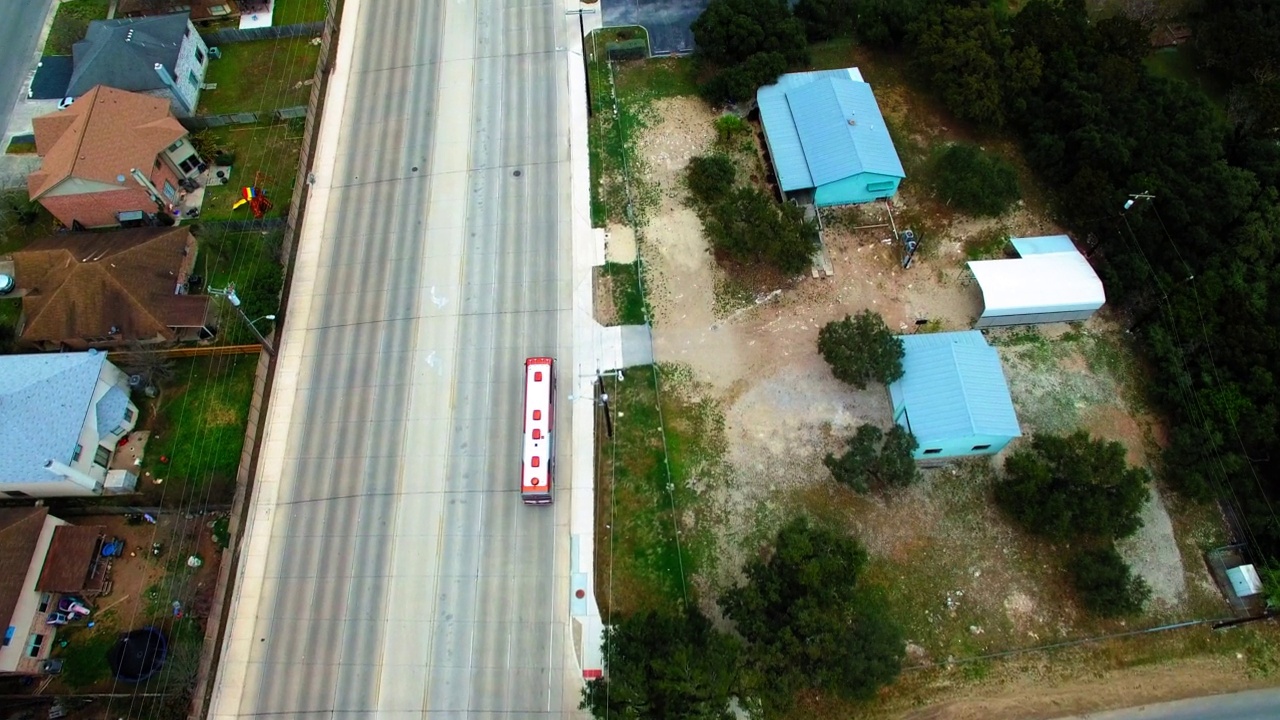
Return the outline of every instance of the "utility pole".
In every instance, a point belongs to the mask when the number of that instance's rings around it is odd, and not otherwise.
[[[583,17],[584,14],[593,14],[597,11],[594,9],[581,9],[575,10],[565,11],[565,15],[577,15],[579,22],[581,45],[581,53],[583,58],[584,76],[586,91],[586,97],[588,105],[588,118],[593,117],[594,113],[592,95],[592,89],[590,68],[586,49],[585,36],[585,27]]]

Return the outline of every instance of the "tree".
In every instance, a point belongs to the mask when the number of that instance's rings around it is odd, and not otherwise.
[[[996,217],[1005,212],[1020,196],[1016,172],[1012,165],[1001,158],[984,152],[975,145],[957,143],[949,146],[939,154],[934,163],[934,187],[940,198],[963,212],[976,216]]]
[[[787,64],[793,65],[807,63],[808,51],[803,24],[792,13],[786,0],[712,0],[691,26],[696,46],[695,55],[699,60],[721,67],[735,66],[760,53],[780,53]]]
[[[860,586],[858,580],[868,555],[856,540],[826,529],[813,527],[802,517],[789,523],[778,532],[770,558],[751,560],[744,569],[747,584],[727,591],[719,599],[719,604],[747,642],[746,656],[753,675],[746,690],[760,697],[767,707],[786,708],[800,689],[815,688],[849,699],[865,699],[898,676],[906,647],[900,627],[891,618],[881,597],[872,589]]]
[[[821,41],[847,34],[852,30],[857,11],[859,0],[798,0],[793,9],[795,16],[803,22],[806,34],[810,41]]]
[[[1121,557],[1111,542],[1100,548],[1082,550],[1072,561],[1069,568],[1073,583],[1080,596],[1081,601],[1088,610],[1102,617],[1117,617],[1135,614],[1141,610],[1152,592],[1144,579],[1133,574],[1129,566]]]
[[[869,310],[863,310],[854,316],[827,323],[819,332],[818,347],[820,353],[831,367],[833,374],[837,379],[864,390],[868,382],[873,381],[888,384],[902,377],[904,349],[901,340],[891,333],[880,315]]]
[[[1035,46],[1014,45],[992,6],[986,2],[961,5],[934,3],[918,17],[911,30],[917,65],[932,81],[948,107],[960,117],[994,127],[1002,127],[1011,113],[1021,110],[1016,96],[1039,83],[1043,59]]]
[[[1064,437],[1048,434],[1034,434],[1029,446],[1016,451],[1005,460],[1004,475],[994,489],[998,503],[1028,531],[1058,541],[1078,538],[1110,540],[1129,536],[1141,527],[1140,510],[1148,499],[1147,474],[1144,469],[1126,466],[1124,445],[1114,441],[1093,440],[1086,432],[1080,431]]]
[[[728,157],[718,154],[707,156],[697,156],[690,159],[686,174],[686,181],[691,194],[696,201],[705,205],[712,205],[724,199],[733,188],[736,177],[736,167]]]
[[[741,645],[736,639],[713,629],[708,619],[695,609],[681,615],[649,611],[628,617],[608,628],[604,645],[606,677],[589,681],[584,689],[581,707],[590,711],[597,718],[635,718],[705,720],[729,720],[732,716],[728,710],[729,696],[739,669]]]
[[[714,70],[701,90],[710,101],[740,101],[749,99],[761,85],[771,83],[789,67],[806,64],[809,58],[804,26],[791,12],[787,0],[712,0],[691,26],[695,41],[695,58],[699,64]]]
[[[849,486],[857,492],[865,494],[873,483],[886,487],[904,487],[914,482],[920,477],[913,453],[919,444],[913,434],[899,425],[894,424],[887,434],[874,425],[862,424],[848,441],[846,452],[838,458],[831,453],[826,456],[824,463],[836,481]]]
[[[766,263],[788,274],[797,274],[809,267],[816,244],[816,226],[804,218],[803,210],[794,204],[779,204],[756,187],[740,187],[734,189],[701,214],[704,229],[714,248],[736,261],[747,263]]]

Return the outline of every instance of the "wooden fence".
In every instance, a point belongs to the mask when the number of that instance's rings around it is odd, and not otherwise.
[[[325,29],[326,21],[303,23],[247,29],[227,28],[199,33],[206,44],[210,46],[250,41],[315,36],[320,35]]]
[[[178,118],[179,122],[190,132],[196,132],[205,129],[237,124],[248,124],[292,119],[305,117],[308,111],[308,106],[295,106],[271,110],[238,112],[213,115],[203,115]]]

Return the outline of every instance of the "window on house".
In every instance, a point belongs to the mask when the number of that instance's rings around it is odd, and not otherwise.
[[[927,455],[936,454],[940,454],[942,450],[937,448],[933,449],[926,449],[923,454]]]
[[[107,447],[101,446],[97,446],[95,453],[94,464],[102,467],[106,467],[110,459],[111,452]]]
[[[9,497],[14,498],[25,498],[30,497],[27,493],[20,491],[4,491],[3,494]]]
[[[52,602],[52,594],[45,592],[41,594],[37,612],[43,613],[47,611]]]
[[[894,183],[891,181],[880,181],[878,182],[868,183],[867,188],[868,191],[878,191],[889,190],[894,187]]]
[[[158,155],[154,163],[154,169],[159,169],[161,166],[161,161]]]
[[[200,161],[197,155],[192,154],[179,163],[179,167],[184,174],[189,174],[198,167]]]
[[[175,200],[177,195],[176,190],[170,182],[166,179],[163,190],[165,196],[171,200]]]
[[[16,630],[15,626],[8,626],[8,627],[4,636],[2,646],[8,646],[11,642]]]
[[[126,408],[124,416],[125,421],[129,422],[133,421],[136,415],[135,411],[131,408]]]
[[[167,148],[168,152],[173,152],[182,147],[184,142],[181,138]]]
[[[195,86],[199,85],[199,80],[194,71],[189,71],[188,81],[190,85]]]
[[[114,428],[110,434],[118,436],[123,434],[125,431],[124,425],[119,425]]]
[[[43,644],[45,636],[41,634],[37,634],[33,633],[29,639],[27,647],[27,656],[31,658],[39,657]]]
[[[971,448],[971,451],[980,451],[989,449],[992,446],[989,444],[984,444],[980,445],[976,445]]]
[[[72,462],[80,460],[83,450],[83,446],[77,443],[74,448],[72,458]]]
[[[203,63],[205,58],[203,50],[199,48],[197,48],[195,53],[195,57],[198,63]]]

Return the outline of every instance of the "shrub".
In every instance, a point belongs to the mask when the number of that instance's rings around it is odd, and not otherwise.
[[[892,334],[880,315],[869,310],[863,310],[856,315],[828,323],[819,332],[818,349],[831,368],[835,378],[864,390],[868,382],[875,381],[888,384],[903,376],[902,360],[904,352],[901,340]]]
[[[691,159],[686,172],[686,181],[690,192],[696,201],[709,206],[721,200],[732,190],[736,177],[736,168],[729,158],[719,154],[707,156],[698,156]]]
[[[802,208],[789,203],[779,205],[757,188],[745,187],[733,190],[703,214],[704,229],[714,247],[738,262],[766,263],[785,273],[797,274],[809,267],[816,244],[816,225],[804,219]]]
[[[886,434],[875,425],[864,424],[858,427],[854,435],[848,439],[846,452],[838,458],[833,454],[828,454],[823,461],[835,480],[861,493],[867,492],[873,482],[885,487],[902,487],[914,483],[920,476],[913,454],[919,444],[913,434],[896,424]]]
[[[977,216],[999,216],[1020,198],[1016,172],[1007,161],[984,152],[976,146],[965,144],[954,144],[942,151],[934,161],[934,185],[939,197],[963,212]]]
[[[731,113],[725,113],[718,117],[715,122],[717,137],[716,143],[720,146],[726,148],[732,147],[735,140],[740,137],[751,133],[751,127],[742,117]]]
[[[1150,588],[1143,578],[1134,575],[1129,566],[1118,553],[1113,544],[1108,543],[1105,547],[1081,551],[1072,561],[1069,569],[1074,586],[1079,594],[1082,604],[1091,612],[1103,617],[1116,617],[1135,614],[1140,611],[1150,595]]]
[[[1006,459],[1004,477],[996,484],[995,495],[998,503],[1028,531],[1059,541],[1077,538],[1109,540],[1129,536],[1141,527],[1140,511],[1148,496],[1146,470],[1127,466],[1124,447],[1119,442],[1094,440],[1084,431],[1063,437],[1046,434],[1034,434],[1029,447],[1019,449]]]

